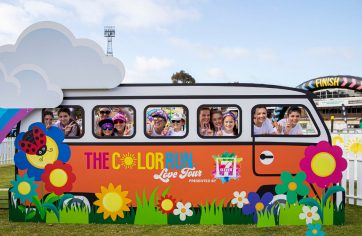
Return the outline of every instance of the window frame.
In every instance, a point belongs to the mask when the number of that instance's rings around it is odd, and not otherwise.
[[[239,138],[242,134],[242,126],[241,128],[242,122],[242,110],[240,106],[236,104],[201,104],[197,109],[197,115],[196,113],[197,121],[197,133],[200,138],[205,139],[235,139]],[[239,131],[238,135],[232,136],[204,136],[200,134],[199,125],[200,127],[199,114],[202,107],[225,107],[236,107],[239,111],[239,116],[238,114],[240,120],[238,122],[239,125],[238,130]],[[210,122],[211,120],[211,113],[210,115]]]
[[[321,133],[319,128],[316,123],[316,122],[309,109],[303,104],[257,104],[253,106],[251,110],[251,137],[257,138],[262,137],[320,137]],[[267,107],[267,108],[272,106],[276,107],[280,107],[281,106],[286,107],[295,106],[303,108],[307,113],[317,132],[316,134],[308,135],[309,134],[303,135],[305,134],[299,135],[292,135],[276,134],[256,135],[254,135],[254,131],[253,114],[256,106],[263,106]]]
[[[64,139],[80,139],[84,136],[86,131],[85,126],[85,111],[83,107],[79,105],[60,105],[60,106],[53,108],[43,108],[41,114],[41,123],[43,123],[43,114],[45,110],[63,108],[74,108],[76,107],[81,109],[82,111],[83,116],[82,117],[82,131],[83,131],[81,135],[79,136],[65,136],[64,134]]]
[[[134,106],[130,105],[120,105],[116,104],[118,105],[98,105],[94,106],[91,112],[92,120],[92,135],[97,139],[104,139],[108,140],[117,139],[131,139],[135,137],[136,133],[136,109]],[[94,128],[95,122],[95,110],[99,107],[111,107],[109,108],[116,107],[128,107],[132,109],[133,109],[133,134],[130,136],[113,136],[109,137],[99,136],[95,134],[95,126]]]
[[[190,125],[189,117],[189,110],[187,106],[182,104],[150,104],[152,105],[148,105],[144,108],[143,117],[143,128],[144,136],[149,139],[184,139],[188,136],[189,132],[189,123]],[[183,136],[151,136],[147,134],[146,129],[147,129],[146,124],[146,116],[147,110],[151,107],[183,107],[186,112],[186,120],[185,124],[186,128],[185,135]]]

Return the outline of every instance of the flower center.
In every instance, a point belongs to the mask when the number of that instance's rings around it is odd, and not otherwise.
[[[162,201],[161,205],[162,209],[166,211],[170,211],[173,207],[173,203],[170,199],[166,199]]]
[[[318,232],[316,229],[313,229],[312,232],[315,236]]]
[[[258,211],[260,211],[264,209],[264,204],[262,202],[258,202],[255,206],[255,209]]]
[[[294,182],[290,182],[288,185],[288,189],[292,191],[295,191],[297,188],[297,184]]]
[[[310,212],[308,212],[307,215],[307,217],[312,217],[313,214]]]
[[[67,183],[68,177],[67,173],[64,170],[60,169],[55,169],[50,173],[49,177],[50,183],[54,186],[60,188],[58,187],[62,187]]]
[[[186,213],[186,208],[181,208],[181,213]]]
[[[44,169],[47,164],[53,164],[58,158],[59,151],[57,143],[56,144],[55,140],[48,136],[46,136],[46,138],[47,152],[41,156],[35,155],[37,154],[32,155],[30,154],[26,154],[27,159],[32,166],[39,169]]]
[[[123,200],[121,196],[118,193],[114,192],[110,192],[106,194],[105,194],[103,198],[103,205],[106,210],[110,212],[116,212],[120,210],[123,205]]]
[[[238,197],[237,201],[238,200],[240,203],[242,201],[242,197]]]
[[[334,157],[329,153],[325,152],[321,152],[317,154],[312,158],[311,165],[312,170],[314,173],[315,174],[320,177],[325,177],[329,176],[335,171],[336,167],[336,161]]]
[[[31,187],[29,183],[24,181],[22,182],[18,185],[18,192],[22,195],[26,195],[30,193],[31,189]]]

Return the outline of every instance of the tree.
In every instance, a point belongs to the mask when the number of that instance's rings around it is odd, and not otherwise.
[[[175,72],[177,73],[173,74],[171,78],[173,84],[174,83],[182,83],[193,84],[195,83],[195,79],[189,74],[182,70],[179,72]]]

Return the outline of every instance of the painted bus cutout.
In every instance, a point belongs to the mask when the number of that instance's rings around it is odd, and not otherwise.
[[[344,188],[332,185],[340,181],[346,162],[339,147],[330,146],[330,136],[312,101],[311,95],[301,90],[277,86],[246,84],[198,84],[189,86],[177,85],[123,85],[108,91],[66,91],[63,106],[80,106],[84,111],[82,137],[67,140],[61,130],[55,127],[47,128],[40,122],[43,110],[35,110],[21,123],[21,133],[17,138],[15,144],[18,150],[15,156],[17,175],[10,192],[10,221],[35,221],[51,223],[85,223],[172,224],[246,224],[255,223],[259,227],[316,223],[331,224],[344,224],[344,202],[338,203],[333,196]],[[259,136],[253,134],[253,108],[261,104],[273,107],[280,105],[297,105],[305,108],[318,131],[315,135],[288,136],[280,135]],[[89,116],[99,104],[131,106],[138,115],[133,122],[137,131],[129,139],[99,138],[94,133],[94,117]],[[216,133],[206,138],[200,134],[199,125],[205,121],[200,114],[201,108],[211,104],[222,111],[224,122],[232,109],[234,116],[230,121],[238,128],[237,135],[224,138]],[[184,118],[183,128],[186,135],[176,139],[161,137],[149,138],[146,134],[147,120],[150,116],[163,124],[168,122],[175,127]],[[217,127],[217,116],[204,114],[208,122]],[[163,111],[147,115],[147,106],[158,107]],[[187,110],[187,115],[173,115]],[[187,109],[172,110],[180,106]]]

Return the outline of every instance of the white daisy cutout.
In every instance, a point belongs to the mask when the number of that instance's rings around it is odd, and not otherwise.
[[[302,210],[304,212],[299,214],[299,219],[303,220],[304,219],[306,220],[306,224],[309,224],[313,222],[313,221],[317,221],[321,218],[320,217],[318,213],[317,214],[318,208],[317,206],[314,206],[311,208],[307,206],[303,206]]]
[[[190,210],[191,206],[191,203],[189,202],[188,201],[185,205],[181,202],[177,202],[176,206],[177,208],[173,210],[173,214],[176,215],[180,215],[180,219],[181,221],[185,221],[186,220],[186,216],[192,216],[194,211]]]
[[[241,208],[245,205],[243,204],[249,204],[249,202],[247,198],[246,197],[246,193],[247,192],[243,191],[239,193],[238,191],[235,191],[233,195],[234,195],[235,199],[234,197],[231,202],[233,204],[237,204],[238,209],[239,208]]]

